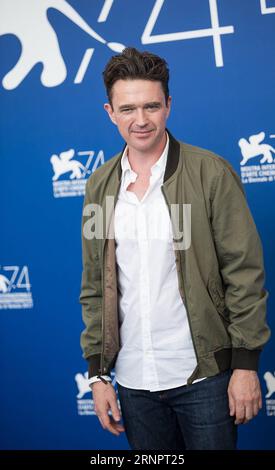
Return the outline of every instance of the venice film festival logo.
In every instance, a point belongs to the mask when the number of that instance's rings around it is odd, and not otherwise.
[[[19,267],[21,266],[0,266],[0,309],[28,309],[33,307],[33,300],[31,290],[31,283],[30,285],[28,266]]]
[[[92,398],[85,397],[88,393],[91,397],[91,390],[89,386],[88,379],[88,372],[83,373],[85,374],[79,373],[75,374],[75,379],[78,390],[78,392],[76,396],[77,400],[78,415],[96,415],[94,408],[94,402]],[[114,372],[111,372],[112,385],[114,386],[116,393],[117,393],[116,385],[116,381]],[[120,404],[118,399],[117,402],[118,406],[120,410]]]
[[[95,151],[89,150],[76,152],[72,148],[62,152],[58,155],[54,153],[50,158],[50,160],[54,174],[52,178],[53,184],[53,194],[55,198],[64,197],[81,196],[85,194],[85,187],[88,176],[95,171],[98,167],[104,163],[104,154],[102,150],[99,151],[96,156]],[[86,161],[80,161],[75,157],[81,158],[86,157]]]
[[[275,393],[275,372],[274,374],[268,371],[263,376],[266,383],[267,393],[265,397],[266,399],[266,412],[268,416],[275,416],[275,399],[270,397]]]
[[[125,46],[118,42],[110,42],[96,32],[67,0],[0,0],[0,35],[14,35],[21,44],[21,51],[16,63],[3,77],[2,83],[3,89],[10,90],[17,88],[37,64],[42,64],[42,70],[40,78],[42,85],[46,87],[54,87],[63,83],[67,76],[67,68],[60,47],[59,39],[60,31],[56,32],[47,16],[49,9],[59,12],[63,15],[98,44],[104,46],[115,52],[121,52]],[[179,25],[175,26],[175,31],[167,32],[161,32],[159,22],[167,17],[173,7],[168,0],[155,0],[154,4],[148,3],[148,14],[140,40],[143,45],[189,40],[194,40],[212,37],[215,61],[216,67],[224,67],[222,44],[222,36],[234,34],[234,25],[221,26],[219,22],[219,8],[224,4],[215,0],[209,0],[209,21],[200,28],[192,30],[179,30]],[[106,23],[117,5],[127,4],[128,8],[131,2],[118,2],[114,0],[98,0],[98,8],[97,23]],[[92,47],[85,50],[74,80],[74,84],[80,84],[83,80],[96,48]],[[252,5],[259,10],[262,16],[275,13],[275,7],[268,5],[268,0],[260,0]],[[121,11],[118,21],[123,17],[125,11]],[[129,16],[128,22],[137,20]],[[183,7],[182,14],[184,20],[185,11]],[[193,15],[198,15],[195,8]],[[156,27],[157,32],[153,33]],[[194,3],[190,1],[190,6]]]
[[[275,181],[275,149],[271,141],[269,142],[265,132],[262,131],[254,135],[251,135],[248,139],[244,138],[241,138],[238,143],[242,155],[242,159],[240,163],[240,168],[242,183],[246,184],[257,183],[271,182]],[[275,138],[274,133],[268,136],[271,139]]]
[[[67,76],[67,67],[60,48],[60,30],[58,36],[48,17],[48,9],[60,13],[90,37],[95,44],[107,47],[114,52],[121,52],[126,46],[118,42],[109,42],[93,28],[89,24],[67,0],[0,0],[0,35],[14,35],[21,44],[21,53],[15,64],[3,77],[2,86],[7,90],[13,90],[19,86],[37,64],[42,64],[42,72],[40,78],[42,85],[46,87],[53,87],[62,84]],[[209,0],[209,20],[199,29],[179,31],[179,26],[175,26],[175,31],[168,32],[160,32],[158,21],[168,16],[172,5],[168,0],[155,0],[153,5],[148,1],[148,16],[145,20],[144,28],[140,38],[141,44],[152,44],[206,38],[212,37],[216,67],[223,67],[222,39],[224,35],[235,34],[233,25],[223,26],[219,25],[218,5],[217,0]],[[131,2],[119,2],[115,0],[97,0],[94,10],[98,4],[97,18],[92,20],[103,25],[118,7],[125,8],[125,3],[128,8]],[[74,84],[81,84],[94,54],[95,47],[89,47],[85,51],[74,79]],[[266,7],[265,0],[261,0],[261,6],[262,14],[273,13],[272,9]],[[125,13],[122,9],[118,18],[119,23]],[[128,22],[137,20],[130,16],[130,9]],[[153,32],[156,26],[157,34]],[[263,5],[267,11],[262,10]],[[195,8],[193,14],[197,15]]]

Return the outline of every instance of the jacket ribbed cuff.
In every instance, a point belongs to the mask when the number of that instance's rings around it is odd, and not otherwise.
[[[101,369],[100,368],[100,363],[101,355],[99,354],[94,354],[96,355],[89,356],[87,359],[88,363],[88,367],[89,377],[90,378],[94,376],[101,375],[102,373]]]
[[[254,350],[250,350],[243,348],[233,348],[232,350],[231,369],[238,369],[253,370],[258,371],[259,361],[259,359],[261,351],[260,349]]]

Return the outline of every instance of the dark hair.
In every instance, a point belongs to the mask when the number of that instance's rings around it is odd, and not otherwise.
[[[156,55],[146,51],[139,52],[136,48],[128,47],[123,50],[121,54],[113,56],[111,58],[107,64],[103,73],[104,82],[107,94],[110,104],[112,104],[112,88],[116,81],[120,79],[124,80],[135,79],[142,79],[161,82],[162,89],[165,95],[166,105],[169,95],[169,90],[168,86],[169,76],[169,70],[166,61],[160,57]]]

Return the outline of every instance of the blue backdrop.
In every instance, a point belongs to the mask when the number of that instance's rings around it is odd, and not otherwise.
[[[270,293],[268,304],[269,325],[275,327],[274,310],[275,274],[274,270],[275,122],[274,116],[275,100],[275,0],[34,0],[0,0],[1,94],[1,254],[0,264],[1,380],[0,396],[1,418],[1,449],[128,449],[124,435],[118,438],[102,430],[94,411],[86,380],[86,363],[80,354],[79,337],[83,327],[79,301],[81,270],[81,231],[80,226],[85,182],[93,170],[121,149],[123,142],[102,108],[106,98],[101,75],[107,60],[125,45],[151,51],[167,58],[171,74],[170,89],[173,100],[169,128],[176,137],[189,143],[213,150],[227,159],[242,177],[248,201],[263,242],[267,277],[266,286]],[[244,449],[274,449],[275,381],[275,346],[272,338],[263,352],[259,374],[263,391],[263,408],[258,417],[240,429],[240,447]]]

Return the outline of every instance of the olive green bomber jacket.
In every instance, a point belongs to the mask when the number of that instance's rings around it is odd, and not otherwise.
[[[188,380],[188,385],[198,378],[214,375],[228,368],[234,368],[257,370],[260,351],[271,335],[265,320],[267,293],[264,287],[264,269],[261,243],[255,225],[248,207],[240,179],[227,161],[211,152],[178,141],[169,133],[170,143],[162,191],[170,213],[171,204],[191,204],[191,243],[188,249],[175,249],[179,291],[185,305],[198,365]],[[110,234],[113,212],[107,209],[106,201],[112,196],[116,204],[120,183],[122,153],[119,153],[95,171],[87,181],[83,215],[82,247],[83,253],[83,269],[80,299],[85,328],[81,335],[82,356],[89,361],[89,376],[105,374],[110,374],[120,348],[118,306],[117,276],[114,238]],[[102,237],[87,236],[94,213],[88,204],[97,204],[103,221]],[[184,234],[184,220],[180,221]]]

